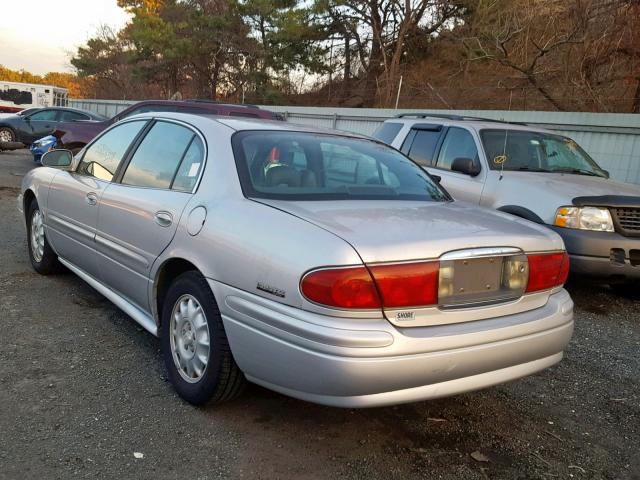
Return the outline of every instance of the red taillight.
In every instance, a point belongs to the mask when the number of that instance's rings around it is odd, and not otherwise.
[[[314,302],[324,305],[341,308],[364,309],[381,308],[381,303],[375,285],[367,268],[362,266],[356,267],[326,269],[313,271],[303,277],[301,284],[301,290],[305,297]]]
[[[559,253],[532,255],[528,255],[529,271],[529,278],[526,293],[549,289],[562,285],[566,282],[569,272],[569,255],[565,252]]]
[[[438,300],[438,284],[439,262],[419,262],[415,263],[384,265],[375,265],[368,267],[332,268],[314,271],[304,276],[301,282],[301,289],[306,298],[320,304],[341,308],[352,308],[357,309],[414,307],[437,304]]]
[[[439,262],[426,262],[384,265],[375,265],[369,267],[382,298],[382,302],[385,308],[391,308],[414,307],[437,304],[438,298]]]

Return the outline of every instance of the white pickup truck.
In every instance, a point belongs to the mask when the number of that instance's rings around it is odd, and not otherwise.
[[[611,180],[606,172],[572,139],[552,132],[526,125],[452,115],[404,114],[386,121],[373,133],[374,137],[402,151],[438,179],[454,198],[505,212],[549,227],[561,235],[571,258],[572,274],[595,277],[625,294],[639,295],[640,291],[640,187]]]

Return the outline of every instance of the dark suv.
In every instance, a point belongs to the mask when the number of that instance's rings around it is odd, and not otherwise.
[[[245,105],[225,104],[207,100],[186,100],[182,101],[162,100],[149,100],[136,103],[108,120],[100,122],[71,122],[60,124],[55,134],[59,140],[59,148],[67,148],[75,153],[80,150],[98,134],[111,125],[127,117],[141,113],[158,112],[177,112],[267,119],[268,120],[283,120],[279,114],[251,105]]]

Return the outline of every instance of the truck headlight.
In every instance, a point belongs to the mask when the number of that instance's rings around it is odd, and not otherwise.
[[[611,215],[608,209],[595,207],[562,207],[557,210],[553,225],[561,227],[594,231],[611,232],[615,231]]]

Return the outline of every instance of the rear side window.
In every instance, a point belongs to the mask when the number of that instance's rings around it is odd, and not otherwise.
[[[441,134],[441,131],[421,130],[416,130],[413,142],[410,149],[409,148],[408,156],[417,163],[423,166],[431,166],[433,163],[436,147]]]
[[[63,111],[62,113],[61,111],[60,121],[66,121],[64,122],[74,121],[85,120],[89,120],[89,116],[87,115],[76,112],[67,111]]]
[[[440,168],[450,170],[453,163],[456,158],[469,158],[478,164],[478,153],[474,138],[468,130],[456,127],[451,127],[447,132],[438,159],[436,167]]]
[[[122,179],[123,184],[143,187],[169,189],[181,162],[191,143],[195,134],[189,128],[166,122],[157,122],[146,135],[134,153]]]
[[[171,187],[174,190],[189,192],[193,191],[200,172],[203,168],[204,156],[204,147],[202,142],[198,136],[195,136],[192,141],[185,154],[178,169],[177,173]]]
[[[76,171],[78,173],[84,175],[92,176],[105,181],[112,181],[118,167],[131,143],[145,125],[147,121],[134,121],[121,124],[105,133],[95,142],[88,147]]]
[[[386,122],[376,129],[377,130],[373,133],[373,137],[387,144],[391,144],[401,129],[403,125],[400,123]]]

